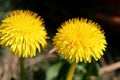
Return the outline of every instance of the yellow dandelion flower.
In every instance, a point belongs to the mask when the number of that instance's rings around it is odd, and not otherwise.
[[[47,36],[46,36],[47,34],[43,23],[44,23],[43,19],[40,16],[39,17],[37,13],[33,13],[32,11],[26,10],[16,10],[9,12],[5,19],[2,20],[2,24],[0,26],[0,45],[4,46],[2,47],[6,47],[9,46],[10,47],[10,51],[14,53],[16,55],[20,57],[32,57],[36,55],[36,50],[41,51],[41,47],[45,47],[47,43],[46,40]]]
[[[104,35],[104,31],[102,30],[101,32],[101,26],[91,20],[89,20],[82,18],[80,19],[76,18],[72,18],[74,19],[70,19],[62,24],[60,28],[58,30],[58,34],[57,32],[53,39],[53,44],[56,49],[57,49],[57,53],[60,55],[63,55],[65,59],[71,60],[72,62],[76,62],[76,63],[84,61],[85,62],[91,62],[92,57],[94,57],[96,61],[103,55],[103,51],[105,51],[106,45],[107,43]]]

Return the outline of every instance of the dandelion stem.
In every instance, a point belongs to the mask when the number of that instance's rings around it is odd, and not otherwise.
[[[76,64],[77,63],[73,62],[70,67],[69,72],[68,72],[66,80],[72,80],[75,70],[76,66]]]
[[[20,80],[25,80],[25,76],[24,69],[24,58],[22,57],[20,57]]]

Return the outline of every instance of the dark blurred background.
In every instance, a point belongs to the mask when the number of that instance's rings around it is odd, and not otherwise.
[[[61,24],[63,22],[71,18],[75,18],[77,17],[82,18],[80,17],[91,19],[96,22],[100,24],[104,30],[105,32],[106,38],[108,43],[108,47],[118,49],[118,50],[120,49],[119,45],[120,45],[120,11],[120,1],[118,0],[11,0],[10,4],[11,4],[12,9],[27,9],[36,12],[40,15],[41,15],[45,22],[47,30],[50,36],[53,36],[55,34],[56,30]],[[120,54],[116,54],[117,56],[119,55],[120,57]]]

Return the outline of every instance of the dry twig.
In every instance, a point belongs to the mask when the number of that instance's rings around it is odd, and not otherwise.
[[[115,63],[114,63],[110,65],[100,68],[99,73],[100,75],[104,75],[106,73],[112,72],[120,68],[120,61]]]

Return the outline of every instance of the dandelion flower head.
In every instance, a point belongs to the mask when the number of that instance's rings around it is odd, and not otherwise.
[[[38,15],[38,14],[28,10],[15,10],[8,13],[8,14],[2,21],[1,25],[0,26],[0,45],[4,46],[2,47],[6,47],[9,46],[10,47],[10,51],[16,55],[20,57],[32,57],[36,55],[36,50],[41,51],[41,48],[44,48],[46,46],[47,42],[46,43],[47,34],[43,23],[44,23],[43,19],[39,16]]]
[[[100,25],[96,23],[91,20],[89,20],[82,18],[81,19],[77,18],[72,18],[74,19],[69,19],[68,21],[64,22],[58,30],[58,31],[54,37],[53,40],[53,44],[54,46],[57,50],[58,55],[62,55],[65,59],[70,60],[73,62],[79,63],[77,62],[91,62],[93,56],[93,58],[97,61],[103,54],[103,50],[104,52],[107,44],[104,34],[104,32],[105,31],[101,30],[101,26]]]

